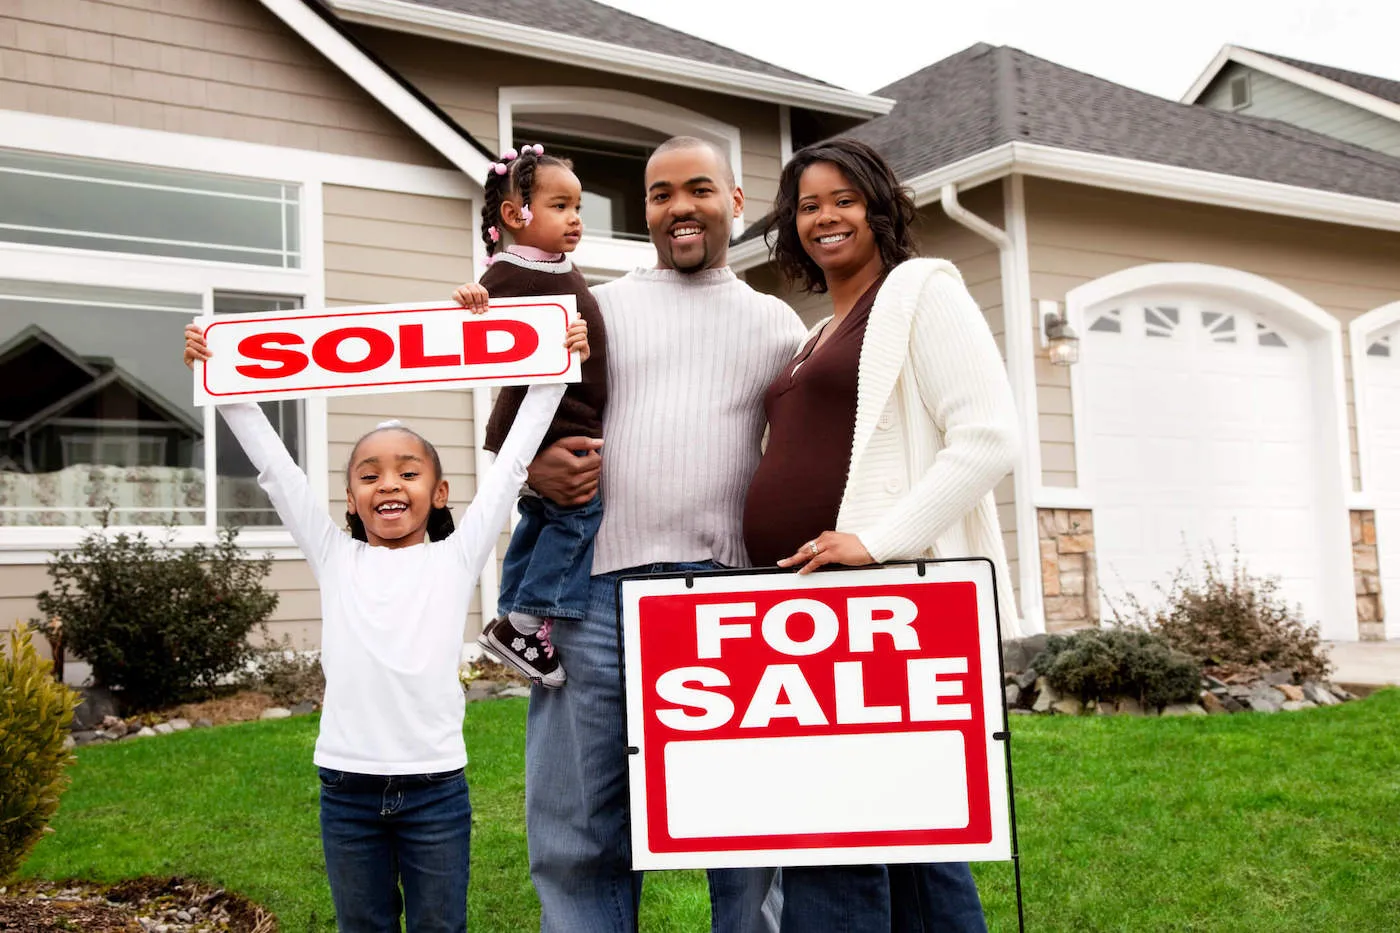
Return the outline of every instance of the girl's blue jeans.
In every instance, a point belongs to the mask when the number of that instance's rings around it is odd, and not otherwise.
[[[323,848],[339,933],[399,933],[401,913],[411,933],[465,933],[466,909],[469,872],[471,809],[464,770],[422,775],[368,775],[320,768],[320,808]]]

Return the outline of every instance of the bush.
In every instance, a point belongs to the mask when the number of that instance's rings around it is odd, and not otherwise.
[[[1148,609],[1132,599],[1120,620],[1159,634],[1175,648],[1196,658],[1208,672],[1220,677],[1257,675],[1272,671],[1292,670],[1303,679],[1325,679],[1331,669],[1317,626],[1305,623],[1299,606],[1290,607],[1280,596],[1278,579],[1252,577],[1236,551],[1229,571],[1221,567],[1218,558],[1201,560],[1201,578],[1192,577],[1185,566],[1176,572],[1161,608]]]
[[[1114,627],[1103,629],[1086,629],[1067,636],[1050,635],[1045,649],[1032,664],[1058,692],[1076,695],[1083,700],[1100,700],[1120,696],[1135,696],[1145,705],[1157,707],[1172,703],[1197,701],[1200,689],[1201,669],[1193,658],[1170,647],[1164,639],[1149,632]]]
[[[60,795],[69,781],[64,767],[72,759],[64,744],[78,699],[77,694],[51,677],[51,663],[39,657],[32,644],[30,630],[22,623],[10,634],[8,654],[0,656],[0,883],[11,876],[43,833],[49,831],[47,824],[57,808]]]
[[[257,650],[243,681],[245,687],[265,693],[280,705],[289,706],[305,700],[321,704],[324,698],[325,680],[318,654],[298,652],[293,648],[290,638],[284,637],[280,643]]]
[[[254,627],[264,622],[277,605],[277,596],[260,585],[271,569],[271,558],[247,559],[236,545],[237,530],[222,529],[216,544],[176,548],[168,540],[155,547],[141,534],[120,534],[110,537],[100,531],[88,535],[75,551],[60,553],[47,566],[54,587],[38,595],[39,608],[52,621],[43,627],[50,631],[60,624],[66,649],[88,661],[98,684],[112,689],[129,710],[150,709],[208,692],[223,678],[245,667],[253,651],[246,638]]]

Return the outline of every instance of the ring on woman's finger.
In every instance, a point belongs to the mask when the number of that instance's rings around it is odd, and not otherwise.
[[[810,552],[813,557],[817,556],[820,552],[820,548],[815,541],[809,541],[805,546]]]

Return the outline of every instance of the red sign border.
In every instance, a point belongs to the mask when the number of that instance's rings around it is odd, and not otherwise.
[[[463,376],[364,383],[299,386],[294,389],[283,387],[269,387],[265,389],[216,392],[208,388],[208,367],[202,367],[201,377],[203,390],[211,398],[246,398],[266,394],[292,392],[319,392],[340,389],[366,390],[394,386],[433,384],[445,388],[454,385],[489,380],[500,380],[494,376]],[[464,311],[459,305],[431,305],[412,307],[400,306],[361,311],[350,309],[343,311],[327,311],[321,314],[287,315],[276,317],[258,317],[257,322],[270,324],[291,320],[305,321],[336,317],[352,318],[409,312]],[[510,304],[497,304],[496,308],[505,309],[542,307],[558,308],[564,315],[568,326],[569,310],[557,302],[517,302]],[[545,379],[566,374],[572,365],[566,358],[566,365],[562,370],[548,372],[513,374],[511,378],[526,379]],[[248,324],[250,319],[215,319],[202,332],[206,336],[219,324]]]

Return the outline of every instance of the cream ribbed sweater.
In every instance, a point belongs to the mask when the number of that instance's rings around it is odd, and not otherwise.
[[[764,423],[762,393],[801,344],[804,329],[795,313],[779,299],[757,292],[726,268],[686,274],[662,269],[643,269],[593,289],[607,328],[609,399],[604,418],[601,485],[605,515],[595,543],[594,574],[654,563],[713,560],[736,567],[748,564],[742,536],[742,510],[747,487],[757,466]]]
[[[994,562],[1004,636],[1019,635],[1010,577],[992,490],[1015,464],[1018,433],[1016,411],[1005,367],[985,320],[954,266],[944,260],[914,259],[893,269],[879,291],[870,316],[859,363],[857,411],[850,468],[835,530],[857,534],[876,561],[930,557],[988,557]]]

